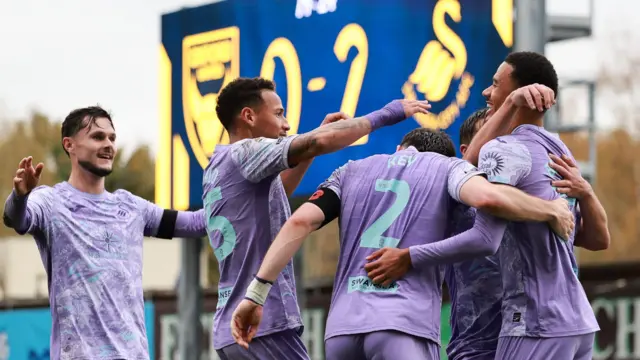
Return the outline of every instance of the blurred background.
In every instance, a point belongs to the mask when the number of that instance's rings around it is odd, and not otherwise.
[[[41,182],[50,185],[67,179],[70,165],[60,145],[60,121],[74,108],[99,104],[112,112],[120,149],[113,174],[107,178],[107,189],[123,188],[169,209],[200,209],[202,171],[216,144],[229,141],[215,115],[216,93],[237,76],[264,76],[275,80],[294,134],[317,128],[326,113],[340,110],[353,115],[363,115],[397,98],[428,99],[433,105],[433,113],[372,134],[343,151],[317,158],[290,202],[294,209],[314,191],[315,186],[346,161],[393,150],[405,132],[418,126],[446,128],[458,145],[458,126],[469,114],[485,105],[481,94],[504,57],[512,50],[543,51],[555,65],[562,84],[556,108],[548,115],[546,127],[558,133],[573,152],[608,212],[612,243],[608,251],[594,253],[578,250],[580,277],[601,326],[594,352],[594,360],[640,359],[640,157],[640,31],[640,1],[634,0],[241,0],[212,1],[158,0],[152,2],[23,0],[0,2],[0,171],[0,196],[10,194],[13,174],[20,159],[28,155],[47,164]],[[218,266],[206,238],[201,241],[145,239],[144,264],[147,328],[152,359],[217,359],[209,347],[210,331],[217,300]],[[0,226],[0,359],[25,360],[48,359],[51,321],[48,308],[47,277],[34,242]],[[338,230],[335,222],[312,235],[296,259],[299,296],[306,326],[304,336],[312,360],[322,360],[324,327],[338,255]],[[445,295],[442,313],[442,339],[444,348],[449,338],[448,301]]]

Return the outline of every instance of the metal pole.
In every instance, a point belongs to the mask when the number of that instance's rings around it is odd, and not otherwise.
[[[514,51],[533,51],[544,54],[545,46],[547,39],[547,33],[546,0],[515,0],[516,9]]]
[[[202,352],[201,342],[201,325],[200,321],[202,305],[202,300],[200,284],[200,255],[202,247],[202,239],[182,239],[181,250],[181,274],[179,283],[178,302],[179,326],[180,331],[179,338],[179,360],[199,360]]]

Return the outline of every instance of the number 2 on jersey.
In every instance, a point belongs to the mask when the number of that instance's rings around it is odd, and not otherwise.
[[[406,181],[394,179],[390,180],[376,179],[375,190],[381,192],[392,192],[396,194],[396,198],[392,206],[370,225],[362,234],[360,242],[360,247],[370,248],[397,247],[400,240],[396,238],[383,236],[383,233],[389,229],[393,222],[397,219],[407,206],[410,195],[410,189],[409,185]]]
[[[207,219],[207,231],[209,235],[210,244],[214,250],[214,254],[218,261],[220,262],[230,255],[236,244],[237,237],[235,229],[229,220],[222,216],[212,216],[213,206],[215,202],[222,199],[221,188],[219,187],[215,187],[206,193],[204,205],[205,205],[205,215]],[[216,231],[220,231],[222,238],[222,244],[216,248],[212,241],[212,234]],[[213,183],[217,177],[217,169],[213,175]]]

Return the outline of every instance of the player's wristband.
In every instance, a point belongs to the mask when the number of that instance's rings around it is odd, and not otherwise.
[[[406,118],[402,104],[399,100],[394,100],[382,108],[367,115],[365,115],[365,118],[368,119],[371,125],[371,131],[374,131],[384,126],[388,126],[393,125],[400,122]]]
[[[267,298],[269,292],[272,286],[272,283],[262,279],[256,277],[252,281],[249,286],[246,292],[245,297],[259,305],[264,305]]]

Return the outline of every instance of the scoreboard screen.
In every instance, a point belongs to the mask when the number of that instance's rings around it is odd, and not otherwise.
[[[291,134],[306,132],[318,127],[327,113],[341,111],[351,116],[365,115],[395,99],[427,99],[432,105],[432,113],[418,115],[392,127],[382,129],[360,139],[351,146],[336,153],[320,156],[314,161],[294,195],[313,194],[317,185],[348,160],[360,159],[375,154],[393,152],[404,134],[418,126],[445,129],[458,145],[458,129],[461,122],[474,111],[486,105],[481,93],[490,83],[495,70],[512,48],[512,0],[340,0],[226,0],[203,6],[185,9],[162,16],[162,43],[160,51],[160,126],[161,140],[156,167],[156,203],[176,209],[196,209],[202,206],[202,172],[217,144],[228,143],[229,137],[217,118],[215,111],[218,92],[234,78],[260,76],[274,80],[283,102]]]

